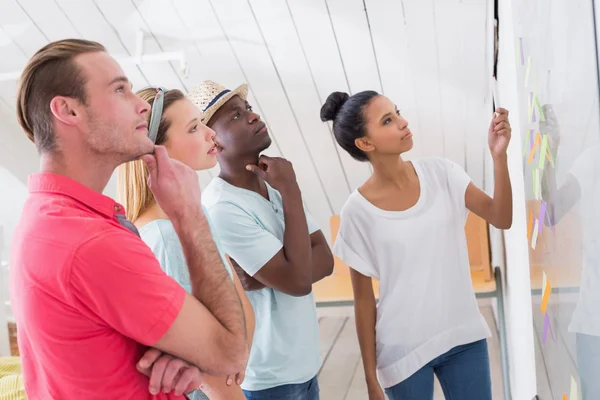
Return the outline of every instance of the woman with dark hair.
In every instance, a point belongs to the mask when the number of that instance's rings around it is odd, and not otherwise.
[[[476,187],[463,169],[451,160],[434,157],[408,162],[401,156],[413,147],[412,133],[407,122],[389,99],[373,91],[364,91],[351,96],[345,93],[333,92],[321,109],[321,120],[333,122],[333,131],[338,144],[355,159],[371,163],[374,173],[360,188],[351,194],[342,211],[340,228],[333,252],[350,266],[355,303],[356,323],[370,400],[384,400],[383,387],[390,400],[433,400],[434,373],[438,378],[447,399],[492,400],[490,371],[486,337],[490,337],[490,331],[478,308],[471,282],[464,226],[469,209],[499,229],[509,229],[512,222],[512,193],[507,164],[507,148],[511,134],[507,110],[500,108],[494,114],[488,133],[488,142],[494,162],[495,185],[493,199]],[[377,305],[372,286],[371,278],[380,280],[380,297]]]

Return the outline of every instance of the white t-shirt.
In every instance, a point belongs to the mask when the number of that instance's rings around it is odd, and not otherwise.
[[[427,158],[413,162],[421,187],[420,197],[414,206],[404,211],[385,211],[373,205],[357,191],[351,194],[342,211],[340,228],[333,252],[356,271],[380,281],[380,299],[377,307],[376,336],[377,371],[380,383],[386,389],[405,380],[432,360],[457,346],[477,341],[490,336],[489,328],[479,310],[472,286],[464,228],[468,212],[465,206],[465,191],[471,180],[460,166],[451,161],[438,158]]]
[[[583,263],[582,276],[578,302],[569,327],[569,331],[579,333],[596,336],[600,336],[600,315],[597,308],[600,303],[600,212],[597,207],[600,196],[600,146],[595,146],[583,152],[575,162],[570,172],[573,177],[578,181],[580,188],[580,220],[583,242]]]

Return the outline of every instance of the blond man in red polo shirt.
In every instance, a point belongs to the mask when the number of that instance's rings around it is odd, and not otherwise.
[[[234,286],[223,265],[201,208],[201,197],[196,173],[182,164],[169,159],[165,149],[154,145],[148,137],[147,114],[150,106],[136,96],[118,63],[98,43],[80,40],[65,40],[48,44],[35,54],[25,68],[19,82],[17,108],[19,122],[40,153],[41,172],[30,177],[28,198],[12,244],[11,275],[11,301],[17,325],[26,391],[29,399],[179,399],[182,393],[201,383],[201,371],[214,375],[231,375],[244,370],[248,355],[243,310]],[[184,250],[193,287],[191,296],[173,279],[164,274],[152,252],[136,235],[135,227],[125,219],[122,206],[101,194],[115,168],[120,164],[142,157],[148,166],[153,194],[174,225]]]

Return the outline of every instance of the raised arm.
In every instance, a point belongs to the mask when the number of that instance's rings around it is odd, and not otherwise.
[[[376,373],[376,340],[375,335],[376,313],[376,301],[372,285],[372,279],[362,274],[351,268],[350,272],[354,296],[355,322],[368,390],[369,396],[369,400],[384,400],[385,396],[379,384]]]
[[[183,359],[197,366],[203,371],[212,375],[225,375],[234,374],[244,369],[249,351],[243,309],[233,283],[228,276],[211,234],[210,227],[200,205],[200,190],[196,173],[183,164],[169,158],[165,149],[160,146],[156,146],[154,155],[143,156],[150,173],[149,185],[161,208],[166,212],[174,226],[182,246],[189,272],[193,296],[186,294],[181,310],[168,330],[153,346],[158,349]]]
[[[500,229],[509,229],[512,224],[512,216],[513,212],[512,199],[512,190],[508,168],[506,151],[511,137],[511,130],[507,110],[499,108],[496,113],[490,124],[488,135],[488,141],[492,155],[494,166],[494,191],[493,198],[490,197],[472,183],[469,184],[465,193],[465,204],[467,208],[491,224]]]
[[[258,166],[248,166],[250,170],[273,187],[278,190],[282,197],[285,225],[283,246],[280,251],[271,258],[253,277],[257,280],[267,286],[293,296],[303,296],[311,293],[313,280],[312,273],[312,251],[310,238],[300,190],[291,163],[284,159],[261,156]],[[239,264],[242,261],[235,259]]]

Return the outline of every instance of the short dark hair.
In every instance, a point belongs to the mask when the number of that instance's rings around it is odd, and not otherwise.
[[[356,146],[355,141],[357,139],[366,136],[366,131],[365,126],[367,122],[364,113],[366,107],[371,101],[371,100],[380,95],[375,91],[362,91],[351,96],[343,92],[333,92],[328,97],[320,112],[320,117],[323,122],[329,121],[333,121],[333,133],[339,145],[355,159],[359,161],[368,161],[367,154]]]
[[[92,41],[77,39],[66,39],[50,43],[40,49],[29,61],[23,71],[19,80],[17,95],[17,116],[19,123],[31,141],[35,143],[40,153],[56,149],[56,143],[50,103],[55,96],[63,96],[76,99],[86,105],[86,97],[85,86],[87,79],[74,61],[75,57],[81,54],[106,51],[105,47],[99,43]]]

